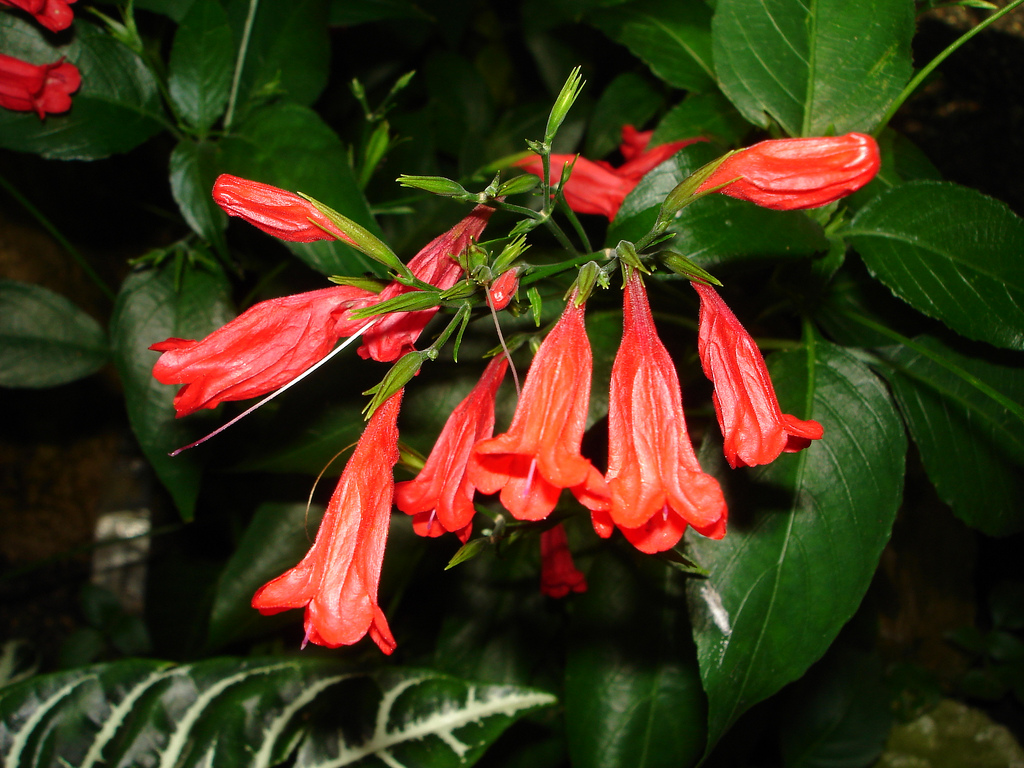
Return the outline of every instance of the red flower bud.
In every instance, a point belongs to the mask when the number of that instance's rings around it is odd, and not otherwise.
[[[489,289],[489,297],[491,305],[496,311],[502,310],[508,306],[516,292],[518,288],[518,271],[514,269],[502,273],[491,285]]]
[[[552,528],[542,532],[540,536],[541,564],[541,592],[549,597],[558,598],[564,597],[571,592],[585,592],[587,589],[586,576],[575,567],[563,525],[560,523]]]
[[[267,233],[286,241],[299,242],[340,239],[354,244],[352,240],[337,228],[334,223],[307,200],[295,194],[273,186],[227,174],[221,174],[215,182],[212,193],[214,201],[231,216],[239,217]]]
[[[818,138],[800,138],[763,141],[728,157],[696,191],[702,192],[735,179],[732,183],[718,191],[728,196],[752,202],[763,207],[779,210],[807,209],[826,205],[863,187],[876,175],[880,166],[879,149],[874,139],[866,134],[850,133],[843,136]]]
[[[15,111],[34,111],[41,120],[48,113],[66,112],[71,106],[71,94],[77,90],[82,82],[78,68],[62,59],[49,64],[37,65],[0,53],[0,106]]]
[[[71,23],[73,19],[73,11],[69,8],[69,4],[77,0],[0,0],[0,5],[4,5],[19,8],[33,15],[37,22],[51,31],[56,32],[66,29]]]

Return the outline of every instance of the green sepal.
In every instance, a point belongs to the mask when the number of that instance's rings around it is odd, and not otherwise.
[[[435,176],[419,176],[401,174],[396,181],[403,187],[418,189],[437,195],[475,201],[478,196],[468,191],[458,183],[445,177]]]
[[[379,406],[400,390],[420,371],[424,358],[423,352],[412,351],[400,358],[389,370],[380,383],[363,392],[364,395],[374,395],[363,411],[365,419],[369,420]]]
[[[299,192],[298,195],[311,203],[325,216],[332,221],[339,230],[344,233],[351,245],[366,255],[387,267],[397,274],[413,277],[408,268],[389,247],[365,228],[322,203],[309,196]]]
[[[722,286],[722,282],[687,258],[675,252],[665,251],[660,255],[666,268],[675,273],[689,280],[715,286]]]
[[[388,284],[388,282],[375,277],[361,276],[331,275],[327,279],[335,284],[346,285],[370,291],[379,294]]]
[[[499,185],[496,192],[496,197],[502,197],[530,192],[540,185],[541,181],[538,176],[531,174],[524,174],[515,177],[504,182]]]

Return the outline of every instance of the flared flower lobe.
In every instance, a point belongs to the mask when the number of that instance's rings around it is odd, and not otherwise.
[[[453,410],[422,469],[415,479],[398,483],[395,490],[395,504],[402,511],[413,516],[414,531],[421,536],[439,536],[445,532],[453,532],[464,542],[469,539],[474,513],[473,499],[475,487],[467,475],[468,464],[472,449],[477,442],[492,436],[495,418],[494,411],[496,395],[507,369],[507,360],[503,356],[492,359],[480,380],[466,398]]]
[[[635,546],[647,553],[662,551],[676,545],[688,524],[707,537],[720,538],[725,532],[727,509],[718,481],[701,470],[687,432],[678,378],[671,357],[658,337],[641,278],[635,271],[627,281],[624,303],[624,325],[622,341],[612,368],[609,407],[609,458],[606,476],[610,494],[610,506],[606,513],[594,513],[595,530],[602,535],[610,534],[610,523],[614,523]]]
[[[81,85],[81,76],[78,68],[62,59],[49,64],[37,65],[0,53],[0,107],[15,111],[32,111],[42,120],[48,114],[65,112],[71,108],[72,101],[71,96]]]
[[[693,286],[700,297],[698,351],[704,372],[714,385],[713,399],[719,424],[723,434],[725,457],[732,468],[770,463],[783,452],[797,452],[823,436],[823,426],[815,420],[802,420],[781,411],[764,359],[753,339],[714,289],[710,286],[694,282]]]
[[[304,623],[308,642],[329,647],[354,644],[368,633],[385,654],[393,653],[396,643],[377,601],[378,589],[391,512],[394,487],[393,468],[399,457],[397,421],[402,395],[400,390],[375,411],[344,470],[330,501],[313,545],[300,563],[256,591],[251,605],[265,615],[296,608],[305,608]]]
[[[541,345],[528,372],[512,422],[507,432],[476,444],[470,461],[469,474],[471,482],[484,493],[500,492],[500,502],[516,518],[522,520],[541,520],[548,516],[555,506],[562,489],[567,487],[587,509],[607,507],[607,488],[600,474],[580,452],[586,419],[592,366],[592,355],[583,320],[584,310],[570,299],[558,323]]]

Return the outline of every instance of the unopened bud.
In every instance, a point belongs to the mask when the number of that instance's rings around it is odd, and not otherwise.
[[[596,262],[592,261],[582,266],[576,279],[565,296],[573,301],[575,306],[579,306],[588,300],[595,287],[607,288],[609,283],[607,274]]]
[[[526,193],[531,191],[537,187],[540,183],[540,178],[532,174],[524,174],[503,182],[498,188],[497,193],[498,196],[506,196]]]
[[[364,395],[374,395],[363,411],[366,420],[371,418],[376,409],[390,397],[401,389],[419,373],[423,360],[423,354],[416,351],[408,353],[399,359],[389,370],[380,383],[365,391]]]
[[[354,319],[363,319],[389,313],[415,311],[430,309],[439,305],[442,299],[442,294],[438,291],[414,290],[396,296],[392,298],[363,308],[350,310],[350,316]]]
[[[403,174],[398,177],[397,181],[403,187],[419,189],[441,196],[463,198],[469,200],[475,200],[476,196],[470,193],[456,181],[441,176],[416,176]]]
[[[500,274],[506,271],[513,262],[517,259],[529,248],[524,235],[517,235],[506,245],[495,260],[492,268],[494,272]]]
[[[549,147],[558,130],[578,96],[585,82],[581,76],[581,69],[577,66],[570,74],[557,97],[548,118],[545,134],[545,142]]]
[[[719,280],[687,258],[675,252],[666,251],[660,254],[667,269],[689,280],[717,286],[723,285]]]
[[[518,269],[510,269],[499,276],[492,284],[489,289],[489,297],[490,303],[494,310],[499,311],[505,309],[515,295],[518,288]]]
[[[411,272],[384,243],[365,228],[322,203],[300,192],[299,196],[310,203],[338,229],[346,234],[346,241],[371,258],[387,267],[396,273],[411,276]]]

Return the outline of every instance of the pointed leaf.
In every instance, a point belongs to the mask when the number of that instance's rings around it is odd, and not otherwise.
[[[1003,204],[972,189],[945,182],[919,181],[899,185],[875,198],[857,214],[846,233],[874,276],[917,310],[938,319],[962,335],[1012,349],[1024,350],[1024,263],[1019,256],[1024,252],[1024,221]]]
[[[105,334],[97,322],[63,297],[40,286],[3,279],[0,283],[0,386],[33,388],[57,386],[91,375],[108,361],[109,351]]]
[[[914,5],[903,0],[874,0],[855,4],[840,0],[768,0],[753,4],[744,0],[718,0],[712,26],[715,71],[721,88],[748,120],[765,128],[774,118],[790,136],[809,136],[846,133],[851,131],[872,132],[890,104],[910,78],[912,72],[910,43],[914,30]]]
[[[889,381],[927,472],[939,494],[961,520],[991,536],[1007,535],[1024,529],[1024,511],[1019,503],[1024,494],[1024,421],[959,375],[922,352],[905,346],[892,349],[887,356],[894,366],[879,369]],[[918,337],[914,342],[935,357],[947,361],[1015,403],[1024,403],[1024,359],[1019,355],[997,357],[983,347],[969,355],[953,349],[934,338]]]
[[[218,244],[221,251],[226,251],[223,233],[227,223],[227,216],[213,200],[211,192],[215,179],[219,175],[222,162],[217,145],[209,142],[194,142],[184,138],[174,149],[170,158],[170,180],[172,193],[182,215],[192,230],[209,242]]]
[[[201,134],[205,133],[222,114],[227,104],[234,64],[235,47],[227,15],[219,0],[195,0],[186,16],[181,22],[175,35],[169,61],[168,86],[170,97],[178,114]]]
[[[852,356],[839,348],[820,342],[810,350],[774,356],[770,368],[784,412],[816,419],[824,425],[824,438],[798,454],[784,455],[765,468],[729,475],[730,530],[721,542],[687,534],[694,561],[711,572],[707,580],[691,580],[688,592],[703,683],[709,699],[709,751],[741,713],[801,675],[822,654],[857,607],[871,579],[890,531],[901,496],[906,439],[899,417],[882,382]]]
[[[191,519],[199,486],[200,466],[195,457],[187,452],[172,459],[167,453],[196,439],[194,420],[187,424],[176,420],[172,401],[177,387],[163,385],[152,377],[152,368],[160,353],[147,349],[151,345],[171,337],[200,339],[231,318],[228,302],[229,286],[223,274],[199,270],[187,270],[182,274],[180,286],[176,286],[174,269],[162,268],[132,273],[122,286],[111,322],[111,334],[115,360],[124,388],[129,420],[142,449],[161,480],[171,493],[183,519]]]
[[[552,695],[531,689],[471,683],[431,672],[396,669],[367,674],[329,660],[284,658],[215,659],[178,667],[159,661],[130,660],[33,678],[0,690],[0,757],[7,768],[39,768],[62,765],[90,768],[112,765],[141,765],[176,768],[228,765],[239,768],[270,768],[287,762],[297,768],[334,768],[355,764],[379,766],[469,766],[514,721],[529,711],[555,703]]]

